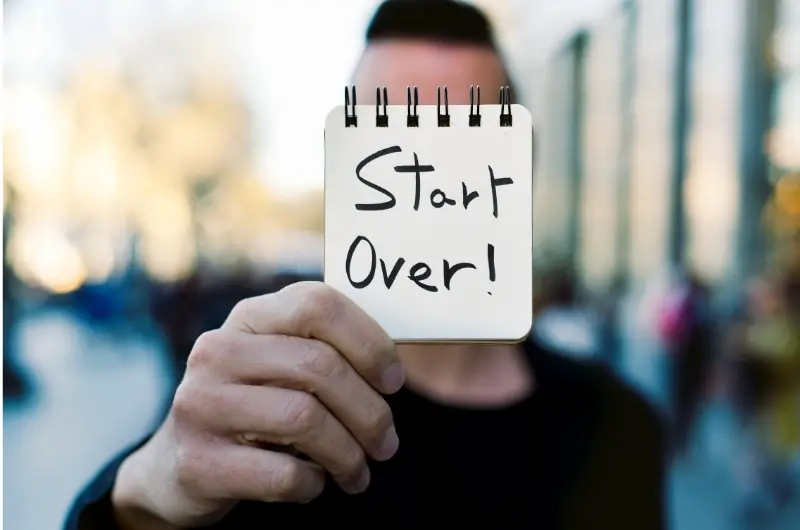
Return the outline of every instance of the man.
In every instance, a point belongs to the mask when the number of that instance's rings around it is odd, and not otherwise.
[[[569,528],[658,530],[664,526],[662,435],[659,421],[642,401],[599,367],[577,364],[529,342],[523,345],[395,345],[379,326],[348,299],[318,282],[306,282],[238,303],[221,327],[198,338],[167,419],[145,443],[107,467],[76,503],[67,526],[73,529],[117,528],[132,530],[209,527],[214,529],[307,528],[322,524],[380,528],[408,527],[415,523],[437,522],[456,527],[473,524],[495,528]],[[436,85],[448,85],[451,104],[465,104],[469,85],[496,87],[510,84],[486,20],[477,10],[455,2],[392,0],[381,5],[367,31],[367,46],[355,73],[355,83],[365,97],[378,85],[387,86],[390,94],[404,94],[406,85],[418,85],[422,104],[435,101]]]

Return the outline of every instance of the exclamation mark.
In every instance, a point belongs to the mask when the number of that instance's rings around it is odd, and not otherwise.
[[[495,266],[494,247],[492,244],[488,244],[487,249],[487,256],[489,272],[489,280],[494,283],[496,278],[495,270]],[[489,291],[488,294],[492,295],[491,291]]]

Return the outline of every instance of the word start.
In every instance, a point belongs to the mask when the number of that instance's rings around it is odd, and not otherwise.
[[[349,283],[356,289],[364,289],[374,282],[379,263],[385,288],[390,290],[408,260],[399,256],[390,267],[385,260],[379,257],[373,242],[363,235],[357,235],[351,244],[347,253],[345,267]],[[386,200],[382,202],[362,204],[355,204],[356,210],[371,212],[387,210],[397,207],[397,200],[390,191],[366,179],[361,173],[368,164],[384,156],[402,152],[400,146],[392,146],[378,151],[368,156],[359,163],[355,170],[356,177],[361,183],[383,195]],[[449,196],[442,189],[434,188],[428,196],[430,205],[436,209],[463,207],[466,211],[480,195],[479,191],[469,189],[466,183],[462,181],[460,196]],[[415,174],[415,189],[413,211],[419,211],[422,193],[422,174],[435,172],[434,165],[420,165],[417,154],[413,152],[413,164],[394,166],[394,172],[402,174]],[[439,292],[439,287],[430,283],[430,279],[433,272],[431,266],[424,262],[417,262],[409,267],[407,278],[420,288],[428,292]],[[475,263],[465,262],[450,263],[447,259],[442,259],[442,276],[444,289],[450,290],[453,278],[456,273],[463,270],[477,270]],[[497,178],[491,166],[488,166],[489,186],[491,191],[492,213],[494,218],[499,218],[498,197],[498,188],[514,184],[511,178]],[[352,270],[356,252],[363,244],[368,250],[369,269],[363,278],[354,278]],[[486,246],[486,259],[489,282],[496,282],[495,247],[489,242]]]

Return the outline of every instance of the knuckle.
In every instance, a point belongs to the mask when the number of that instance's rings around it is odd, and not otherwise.
[[[190,424],[203,423],[226,409],[226,396],[221,392],[213,390],[207,386],[184,380],[178,388],[173,399],[172,414],[180,424]]]
[[[324,410],[319,402],[311,395],[304,393],[298,392],[287,402],[284,414],[284,420],[294,433],[303,434],[313,431],[324,419]]]
[[[301,282],[293,286],[300,302],[297,307],[296,316],[300,323],[310,321],[329,321],[333,319],[338,312],[341,300],[339,294],[332,288],[320,282]]]
[[[209,457],[199,444],[195,443],[183,443],[177,449],[175,459],[176,471],[176,475],[178,482],[184,489],[191,490],[205,482],[204,478],[207,473]]]
[[[214,364],[217,359],[228,357],[232,347],[231,340],[227,333],[218,329],[203,333],[196,341],[187,361],[187,369],[194,369],[206,367]]]
[[[345,452],[341,459],[342,470],[344,475],[349,476],[355,476],[359,474],[362,469],[366,466],[366,456],[359,446],[355,445],[353,448]]]
[[[181,421],[193,417],[197,409],[197,403],[200,398],[198,389],[193,385],[184,381],[179,386],[174,395],[172,407],[172,412],[175,417]]]
[[[289,499],[297,489],[301,483],[303,470],[302,464],[298,461],[292,459],[290,460],[285,460],[282,465],[268,469],[265,473],[264,481],[266,486],[272,497],[280,500]]]
[[[258,304],[261,297],[251,297],[249,298],[245,298],[236,303],[230,312],[227,319],[228,322],[242,324],[250,321],[250,315],[253,314],[255,306]]]
[[[359,358],[363,360],[363,368],[369,376],[379,378],[382,372],[389,364],[393,359],[390,355],[393,345],[383,340],[379,337],[365,337],[361,342],[356,350]]]
[[[335,349],[327,345],[317,341],[307,341],[307,347],[299,360],[301,369],[316,378],[330,378],[340,374],[344,367],[344,361]]]
[[[393,415],[390,407],[383,399],[379,399],[370,407],[370,411],[366,426],[367,430],[372,434],[374,438],[378,439],[393,425]]]

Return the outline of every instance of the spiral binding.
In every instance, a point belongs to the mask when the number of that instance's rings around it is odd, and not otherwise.
[[[350,92],[346,86],[345,89],[345,104],[344,108],[345,116],[345,127],[357,127],[356,102],[356,87],[352,85],[352,108],[350,105]]]
[[[377,127],[384,128],[390,126],[387,111],[388,95],[387,87],[376,87],[375,121]],[[356,112],[357,99],[356,94],[356,86],[345,87],[345,103],[344,107],[345,121],[345,127],[358,127],[358,118]],[[450,127],[450,119],[447,87],[437,86],[437,127]],[[500,110],[499,123],[500,127],[512,127],[513,119],[511,111],[511,102],[510,87],[504,85],[500,90]],[[417,109],[419,99],[418,88],[408,86],[407,91],[407,127],[419,127],[419,117]],[[480,111],[480,86],[470,86],[469,127],[480,127],[482,119]],[[442,92],[444,97],[442,102]]]
[[[500,88],[500,104],[501,108],[500,115],[500,127],[512,127],[512,120],[510,96],[510,87],[506,86]]]
[[[386,87],[384,85],[382,92],[383,98],[381,98],[381,87],[376,87],[376,127],[388,127],[388,116],[387,112],[388,96]],[[381,106],[383,111],[381,114]]]
[[[448,101],[448,94],[446,85],[444,88],[444,107],[445,111],[443,115],[441,112],[441,87],[437,86],[437,121],[439,127],[450,127],[450,119]]]
[[[418,97],[418,92],[417,87],[414,87],[413,94],[414,97],[413,102],[413,114],[412,109],[411,87],[407,87],[407,127],[419,127],[419,117],[417,113]]]
[[[480,86],[478,86],[476,91],[475,86],[470,86],[470,102],[469,125],[471,127],[478,127],[481,125],[480,104]],[[477,91],[477,105],[475,99],[475,95]]]

